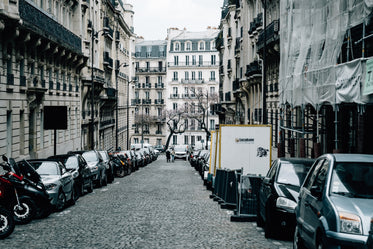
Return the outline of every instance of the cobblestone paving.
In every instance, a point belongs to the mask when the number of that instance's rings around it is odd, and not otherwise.
[[[158,160],[130,175],[123,178],[116,178],[114,182],[106,187],[95,189],[94,192],[79,199],[76,204],[59,213],[54,213],[45,219],[35,220],[26,225],[18,225],[12,235],[6,239],[0,241],[0,248],[36,248],[40,249],[59,248],[98,248],[242,248],[276,248],[280,249],[291,248],[291,241],[265,239],[262,229],[256,227],[255,222],[230,222],[231,211],[221,209],[219,205],[208,197],[211,192],[206,190],[199,175],[187,162],[178,160],[173,163],[167,163],[164,157],[160,156]]]

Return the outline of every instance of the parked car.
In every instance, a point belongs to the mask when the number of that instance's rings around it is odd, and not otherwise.
[[[42,181],[51,199],[51,203],[57,211],[63,210],[68,203],[72,205],[75,204],[75,199],[74,182],[72,174],[66,168],[62,163],[58,161],[54,161],[47,159],[35,159],[31,160],[27,160],[30,164],[42,178]]]
[[[91,171],[85,159],[81,155],[77,154],[62,154],[49,157],[47,159],[56,160],[62,162],[66,167],[66,169],[72,173],[74,180],[74,186],[76,193],[80,196],[84,195],[86,190],[90,194],[93,190],[93,183]]]
[[[103,150],[99,150],[101,151],[98,151],[102,158],[104,162],[106,168],[106,172],[107,178],[108,183],[112,183],[114,180],[114,167],[110,159],[108,152]]]
[[[188,154],[188,145],[175,145],[173,149],[174,149],[175,153],[175,159],[180,159],[187,160]]]
[[[86,160],[91,171],[91,172],[95,186],[98,187],[106,186],[107,184],[107,178],[106,171],[107,169],[103,160],[100,154],[95,150],[90,150],[88,151],[71,151],[67,154],[80,154]]]
[[[308,174],[300,190],[298,205],[295,209],[296,221],[296,227],[294,235],[294,248],[331,248],[347,248],[351,249],[366,248],[373,215],[373,155],[353,154],[325,154],[317,159]]]
[[[257,220],[257,226],[263,226],[264,224],[265,237],[269,238],[273,236],[275,232],[281,231],[285,235],[292,236],[295,228],[295,218],[294,209],[297,203],[300,187],[304,180],[315,159],[299,158],[279,158],[274,160],[269,171],[263,180],[258,194],[259,198]]]
[[[145,165],[144,157],[142,153],[139,151],[134,151],[134,152],[136,156],[137,163],[135,163],[139,166],[137,167],[144,167]]]
[[[156,149],[161,153],[165,152],[165,146],[163,145],[157,145],[153,148]]]

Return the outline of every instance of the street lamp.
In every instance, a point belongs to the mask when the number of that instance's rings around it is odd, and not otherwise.
[[[100,32],[107,32],[109,28],[105,28],[96,32],[95,31],[93,26],[93,22],[91,22],[91,30],[92,28],[91,37],[91,111],[90,130],[90,146],[93,151],[95,149],[94,140],[94,93],[95,89],[94,80],[94,74],[93,70],[94,64],[94,38],[97,37]]]
[[[116,75],[116,128],[115,132],[116,140],[116,145],[115,147],[117,151],[118,149],[118,135],[119,131],[118,126],[118,118],[119,100],[119,95],[118,80],[118,76],[120,68],[121,67],[127,67],[130,65],[125,62],[121,63],[122,64],[117,63],[115,71]],[[127,135],[127,139],[128,141],[128,137]],[[127,119],[128,121],[128,116]],[[128,91],[127,92],[128,94]],[[128,100],[128,97],[127,98]],[[128,102],[127,103],[128,105]],[[128,127],[127,128],[128,130]]]
[[[130,148],[130,146],[129,142],[130,144],[129,133],[129,91],[130,83],[137,82],[136,78],[135,80],[132,80],[128,82],[127,89],[127,100],[126,98],[127,104],[126,102],[127,106],[127,150],[131,149]]]

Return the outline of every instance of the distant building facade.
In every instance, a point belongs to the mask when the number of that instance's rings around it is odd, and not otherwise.
[[[206,102],[217,98],[219,87],[219,55],[215,44],[217,36],[219,32],[217,29],[209,28],[207,30],[199,32],[192,32],[185,30],[180,30],[172,28],[168,30],[167,45],[168,50],[167,59],[167,94],[166,109],[169,111],[181,109],[192,116],[200,111],[200,103],[196,97],[199,94],[203,94]],[[183,134],[174,134],[169,144],[189,144],[193,145],[197,142],[207,142],[206,133],[201,126],[202,124],[197,119],[189,117],[184,121],[185,131]],[[218,125],[218,117],[208,106],[204,122],[207,130],[214,130],[217,123]]]
[[[166,125],[165,115],[164,111],[166,106],[166,88],[167,66],[166,61],[167,57],[167,41],[163,40],[153,41],[145,41],[140,38],[136,44],[135,63],[136,80],[133,85],[133,94],[131,101],[131,105],[134,111],[133,115],[133,122],[131,143],[141,143],[141,141],[155,145],[160,145],[165,144],[167,132]]]

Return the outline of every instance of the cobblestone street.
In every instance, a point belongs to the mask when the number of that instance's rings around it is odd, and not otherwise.
[[[255,222],[230,222],[231,211],[221,209],[219,205],[208,197],[211,192],[206,190],[198,173],[186,161],[178,160],[174,163],[166,163],[165,156],[160,156],[158,160],[124,178],[116,178],[114,182],[106,187],[97,189],[92,193],[80,198],[75,205],[67,208],[59,213],[54,213],[45,219],[35,220],[26,225],[18,225],[12,235],[0,242],[1,248],[82,248],[186,248],[291,248],[291,242],[265,239],[262,228],[257,228]]]

